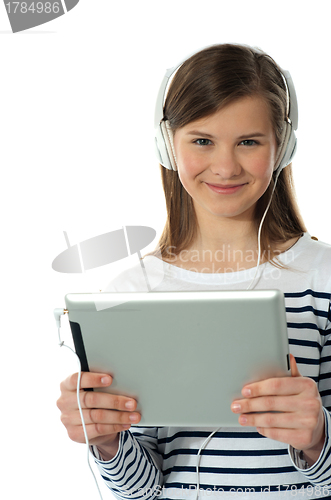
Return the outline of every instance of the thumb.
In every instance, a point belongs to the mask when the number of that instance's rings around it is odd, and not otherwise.
[[[297,365],[295,358],[291,353],[290,355],[290,360],[291,376],[294,377],[298,377],[302,376],[299,371]]]

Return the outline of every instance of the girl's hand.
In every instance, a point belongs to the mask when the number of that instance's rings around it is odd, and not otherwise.
[[[240,413],[239,423],[244,426],[255,426],[260,434],[271,439],[286,443],[299,450],[303,450],[307,463],[311,465],[316,462],[324,445],[325,433],[324,415],[321,400],[316,383],[311,379],[303,376],[299,373],[294,356],[290,355],[292,377],[271,378],[245,386],[242,391],[243,399],[232,401],[231,410],[235,413]],[[252,412],[264,412],[262,413],[250,413]]]
[[[116,454],[118,447],[118,432],[129,429],[131,425],[139,422],[141,417],[139,413],[135,412],[137,404],[135,400],[124,396],[112,395],[107,393],[90,391],[84,391],[81,389],[106,387],[111,385],[112,379],[110,375],[87,372],[82,372],[81,383],[80,400],[88,438],[91,445],[96,444],[104,459],[109,460]],[[61,383],[61,395],[57,402],[57,406],[61,411],[61,420],[67,430],[69,436],[72,440],[80,443],[84,443],[85,439],[77,401],[77,387],[78,373],[70,376]]]

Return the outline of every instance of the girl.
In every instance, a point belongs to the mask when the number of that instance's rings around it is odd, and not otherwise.
[[[181,290],[258,289],[279,288],[285,293],[292,377],[265,380],[243,387],[241,399],[234,401],[231,408],[238,416],[240,427],[219,429],[208,442],[214,429],[130,427],[141,420],[134,399],[95,392],[81,392],[81,400],[92,452],[105,482],[117,498],[171,499],[205,497],[282,498],[329,498],[331,457],[330,436],[330,373],[331,351],[329,337],[331,333],[331,247],[309,236],[299,213],[294,196],[290,162],[295,148],[296,108],[295,95],[290,80],[268,55],[245,46],[225,44],[204,49],[183,63],[173,77],[158,124],[156,137],[168,217],[159,245],[161,250],[143,258],[151,276],[158,275],[161,262],[163,267],[162,279],[154,290]],[[77,373],[61,383],[62,394],[58,402],[70,438],[79,442],[85,441],[75,395]],[[146,284],[140,267],[136,266],[120,275],[113,283],[113,290],[146,291]],[[111,376],[103,374],[83,373],[81,388],[101,387],[111,385]],[[197,457],[201,448],[201,462],[196,475]]]

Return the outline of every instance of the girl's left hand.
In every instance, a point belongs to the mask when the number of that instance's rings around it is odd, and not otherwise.
[[[291,377],[272,378],[247,385],[242,390],[243,399],[232,401],[231,410],[235,413],[240,413],[239,423],[244,426],[257,427],[257,431],[262,435],[268,438],[289,444],[294,448],[302,450],[309,465],[313,464],[318,458],[324,444],[325,432],[324,414],[321,400],[316,383],[311,379],[303,376],[299,373],[294,356],[290,354]],[[252,412],[264,412],[262,413],[250,413]]]

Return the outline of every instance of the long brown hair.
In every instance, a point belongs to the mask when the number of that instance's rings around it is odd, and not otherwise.
[[[287,114],[287,100],[286,89],[280,69],[272,58],[264,53],[243,45],[223,44],[213,46],[198,52],[183,63],[174,76],[168,91],[164,107],[164,119],[168,121],[173,132],[191,122],[212,115],[226,105],[242,97],[259,95],[264,98],[270,108],[272,122],[278,146],[280,145],[284,124]],[[167,212],[167,218],[164,229],[158,244],[159,248],[147,255],[156,255],[161,253],[162,258],[167,258],[170,248],[172,254],[178,255],[181,251],[190,247],[197,236],[197,221],[192,199],[182,185],[178,176],[178,172],[169,170],[160,165]],[[281,171],[261,232],[261,250],[275,265],[276,245],[285,242],[291,238],[300,236],[306,229],[297,206],[293,184],[291,164]],[[274,184],[274,176],[268,188],[256,204],[255,215],[257,229],[271,195]]]

